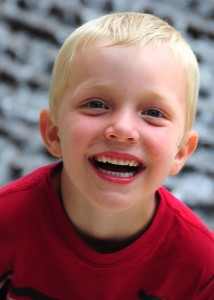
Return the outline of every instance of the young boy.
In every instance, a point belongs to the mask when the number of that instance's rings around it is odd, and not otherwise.
[[[198,64],[190,47],[175,29],[155,16],[138,13],[119,13],[105,16],[81,26],[68,37],[55,60],[50,97],[50,108],[41,112],[40,129],[45,145],[52,155],[62,159],[59,163],[43,167],[1,189],[0,196],[0,285],[2,299],[116,300],[129,299],[214,300],[214,236],[187,207],[161,186],[168,175],[176,175],[197,147],[198,135],[192,128],[195,116],[198,88]]]

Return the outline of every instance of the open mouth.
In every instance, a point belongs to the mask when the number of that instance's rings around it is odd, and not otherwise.
[[[137,175],[143,167],[142,163],[136,160],[126,159],[120,159],[108,157],[109,156],[99,155],[101,156],[96,156],[92,158],[92,162],[95,168],[102,173],[112,177],[123,178],[131,178]]]

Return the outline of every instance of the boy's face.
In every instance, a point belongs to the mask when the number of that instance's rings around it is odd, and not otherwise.
[[[169,174],[173,175],[177,173],[194,150],[197,143],[197,134],[191,131],[187,137],[185,146],[180,148],[185,126],[185,101],[187,92],[186,79],[184,72],[172,54],[170,48],[167,44],[159,48],[152,46],[147,46],[142,49],[135,47],[106,47],[99,44],[88,47],[85,52],[78,53],[72,65],[70,85],[62,97],[56,126],[51,125],[42,131],[48,132],[50,142],[48,146],[51,153],[62,157],[64,164],[62,176],[62,187],[78,201],[107,210],[124,210],[154,202],[155,192]]]

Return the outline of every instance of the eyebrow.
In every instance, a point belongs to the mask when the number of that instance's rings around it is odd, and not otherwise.
[[[113,85],[109,82],[110,83],[106,82],[100,82],[92,83],[94,82],[90,82],[86,84],[83,83],[82,87],[87,90],[87,89],[96,88],[106,88],[113,87]]]
[[[115,88],[110,82],[98,82],[94,83],[89,81],[87,82],[83,82],[79,85],[74,88],[74,93],[76,94],[82,93],[86,93],[94,90],[98,90],[99,91],[111,88],[112,90],[112,88],[116,89]],[[70,87],[71,89],[71,86]]]
[[[150,89],[146,89],[141,93],[146,96],[146,98],[151,100],[154,99],[162,100],[166,102],[170,102],[171,103],[176,102],[177,99],[174,94],[170,92],[171,91],[167,89],[164,91]]]
[[[170,90],[165,87],[165,90],[159,89],[151,89],[148,87],[142,85],[141,95],[140,93],[139,97],[145,98],[144,97],[148,100],[161,100],[167,104],[167,105],[171,105],[176,102],[177,99],[174,94]],[[117,85],[115,85],[113,81],[107,81],[93,82],[93,80],[85,80],[87,81],[83,81],[75,90],[75,93],[91,91],[96,89],[99,90],[103,90],[108,89],[110,88],[115,90],[116,93],[117,89]]]

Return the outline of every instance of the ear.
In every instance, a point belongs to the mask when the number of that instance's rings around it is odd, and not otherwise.
[[[187,135],[184,141],[181,146],[180,146],[172,165],[169,175],[174,175],[178,174],[188,159],[194,152],[197,147],[198,143],[198,136],[197,132],[193,131],[190,131]]]
[[[39,121],[40,133],[41,135],[45,145],[47,149],[53,156],[57,157],[61,157],[62,155],[61,151],[60,140],[58,134],[58,128],[52,120],[50,112],[48,109],[45,109],[41,111],[40,116],[40,123]]]

